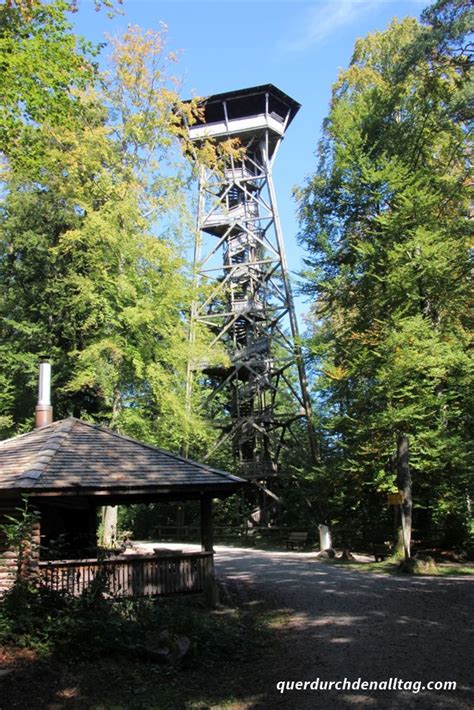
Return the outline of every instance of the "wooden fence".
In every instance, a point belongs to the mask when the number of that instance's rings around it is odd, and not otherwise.
[[[63,591],[75,596],[79,595],[93,583],[99,576],[103,577],[107,593],[114,597],[136,597],[166,595],[204,591],[206,580],[213,576],[213,555],[209,552],[197,552],[188,554],[141,556],[129,556],[116,559],[40,562],[40,575],[42,585],[52,590]]]
[[[278,540],[284,540],[288,537],[288,532],[297,528],[276,526],[270,527],[258,527],[250,528],[246,524],[238,525],[225,525],[213,524],[214,539],[217,544],[224,542],[229,539],[251,539],[257,537],[266,537]],[[201,528],[197,525],[184,525],[180,527],[173,525],[166,526],[162,525],[153,528],[151,540],[189,542],[200,543]]]

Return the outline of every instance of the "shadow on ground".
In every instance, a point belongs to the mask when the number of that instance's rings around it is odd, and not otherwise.
[[[474,698],[469,683],[472,677],[472,595],[474,580],[469,578],[381,576],[315,561],[308,555],[217,548],[217,569],[227,582],[239,589],[244,602],[248,604],[263,597],[286,611],[286,619],[279,629],[279,650],[270,668],[266,662],[256,671],[262,691],[251,707],[256,708],[354,707],[359,704],[387,708],[466,708],[474,706]],[[346,677],[350,680],[387,680],[391,678],[407,681],[457,681],[457,691],[425,691],[418,693],[407,691],[290,691],[280,695],[275,684],[282,680],[342,680]]]

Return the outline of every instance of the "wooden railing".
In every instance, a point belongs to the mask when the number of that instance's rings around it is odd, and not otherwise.
[[[40,567],[41,584],[50,590],[63,591],[75,596],[79,595],[93,583],[99,576],[103,576],[106,593],[114,597],[132,597],[153,596],[204,591],[206,579],[213,575],[213,557],[211,552],[196,552],[176,555],[130,556],[115,559],[41,562]]]
[[[277,539],[285,540],[289,532],[296,528],[292,527],[273,527],[249,528],[246,524],[238,525],[223,525],[215,524],[213,526],[215,542],[218,544],[222,541],[224,542],[228,539],[252,538],[256,535],[264,536],[273,539]],[[157,526],[153,529],[153,540],[180,542],[200,542],[201,527],[196,525],[186,525],[179,527],[175,525]]]

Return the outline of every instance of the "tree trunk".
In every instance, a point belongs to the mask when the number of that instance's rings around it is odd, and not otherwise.
[[[103,528],[101,544],[105,547],[112,547],[116,544],[117,530],[118,506],[106,506],[102,508],[102,516]]]
[[[398,437],[397,446],[397,457],[396,461],[397,467],[397,478],[396,482],[399,490],[403,495],[403,501],[400,507],[405,559],[408,560],[411,556],[411,539],[412,517],[412,480],[409,465],[409,460],[408,439],[404,434]]]

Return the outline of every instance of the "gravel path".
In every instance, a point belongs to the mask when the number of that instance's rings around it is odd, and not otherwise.
[[[262,689],[243,707],[257,709],[353,708],[362,705],[372,708],[473,708],[472,675],[472,635],[471,626],[474,577],[427,578],[377,575],[316,561],[313,554],[262,551],[216,546],[216,565],[219,576],[238,591],[244,603],[256,603],[260,597],[268,599],[284,612],[284,620],[280,629],[286,651],[250,670],[249,685]],[[339,690],[296,690],[279,693],[276,688],[277,681],[353,680],[387,680],[391,677],[407,681],[457,681],[457,691],[425,691],[417,693],[407,690],[393,691]]]

